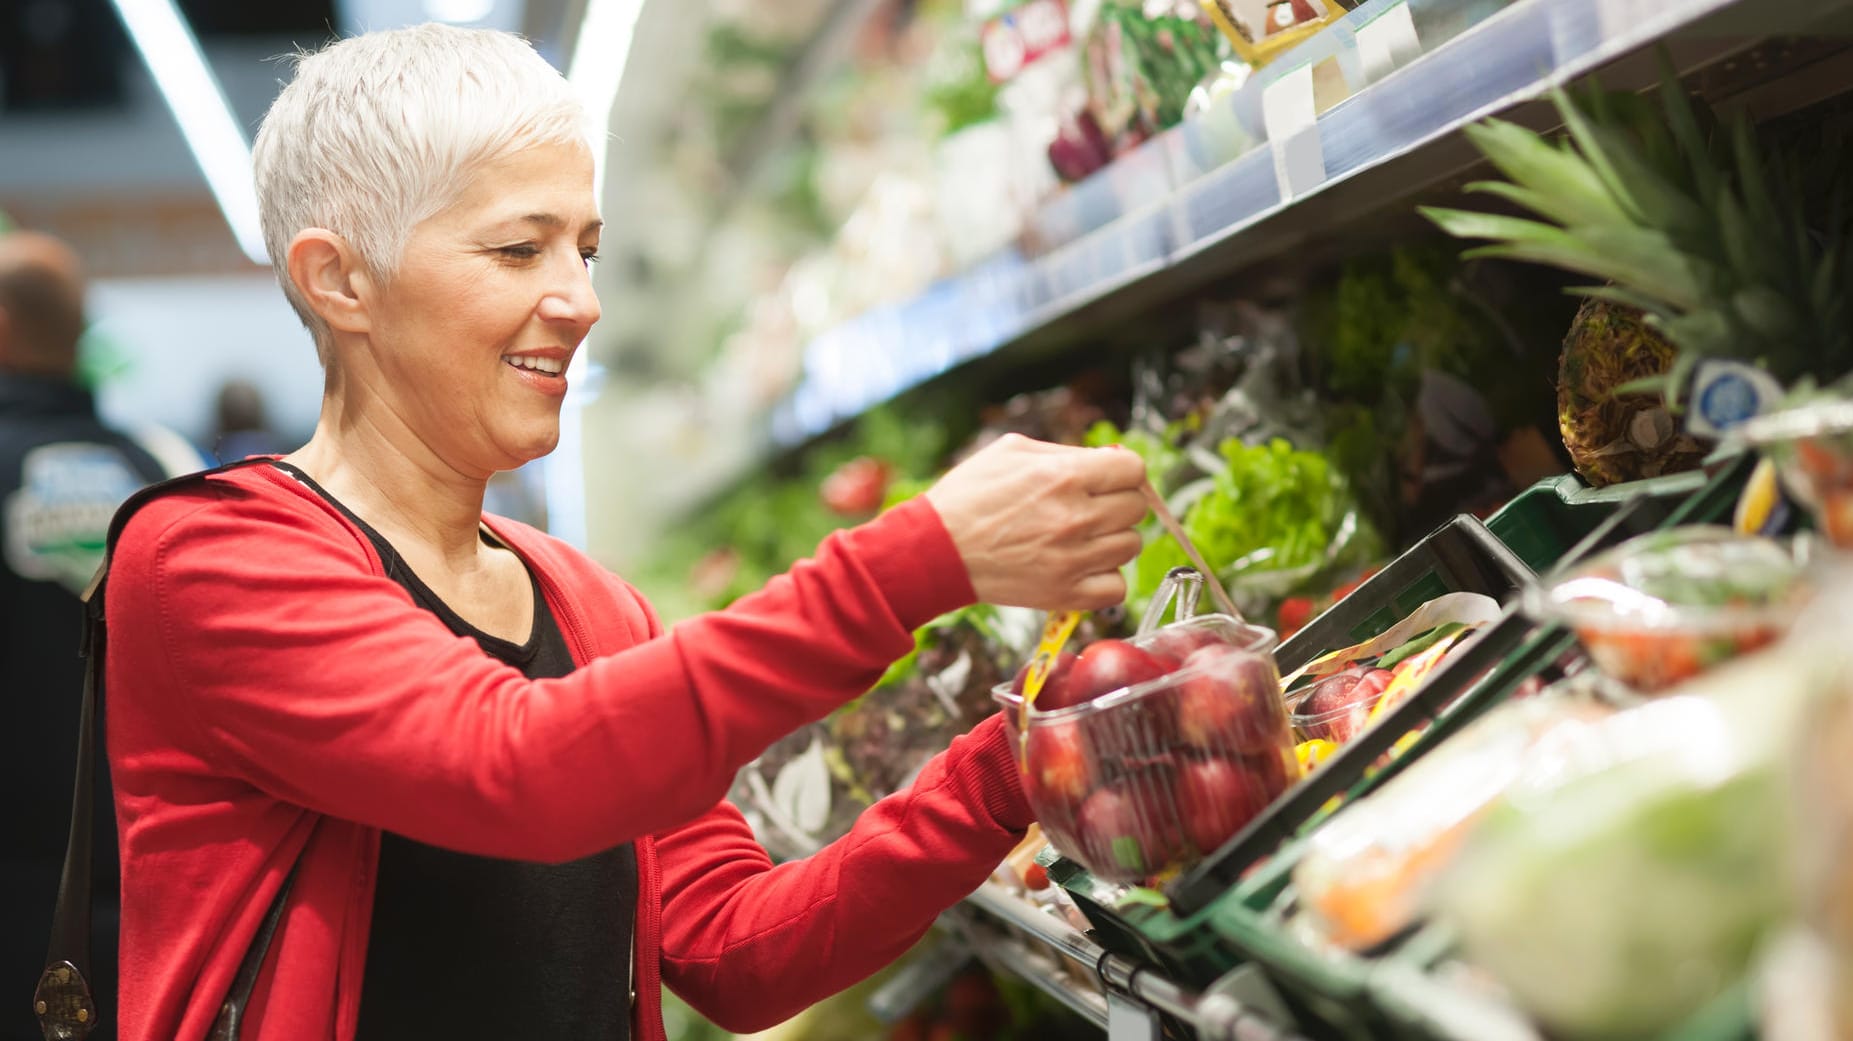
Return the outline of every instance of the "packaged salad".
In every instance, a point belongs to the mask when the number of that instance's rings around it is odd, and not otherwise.
[[[1813,592],[1807,573],[1810,543],[1805,539],[1785,540],[1739,535],[1724,527],[1694,526],[1639,536],[1526,593],[1526,608],[1534,617],[1567,625],[1576,632],[1594,660],[1608,674],[1644,693],[1662,690],[1718,664],[1773,642],[1794,624]]]

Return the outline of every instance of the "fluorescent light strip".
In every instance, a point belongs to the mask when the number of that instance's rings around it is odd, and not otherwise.
[[[602,206],[606,161],[606,140],[610,132],[610,119],[645,0],[589,0],[575,43],[567,76],[586,111],[594,129],[595,197]]]
[[[269,263],[258,216],[250,148],[194,36],[172,0],[112,0],[128,32],[166,100],[241,250],[257,264]]]

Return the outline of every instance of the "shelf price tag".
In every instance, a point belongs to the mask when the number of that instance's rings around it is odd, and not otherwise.
[[[1107,996],[1108,1013],[1107,1032],[1107,1041],[1158,1041],[1164,1034],[1155,1011],[1136,1000],[1109,989]]]
[[[1317,126],[1313,66],[1309,63],[1285,72],[1264,88],[1262,94],[1263,118],[1272,152],[1281,199],[1283,203],[1315,188],[1325,180],[1323,154]]]
[[[1372,83],[1421,55],[1421,48],[1408,2],[1396,4],[1358,28],[1355,33],[1356,44],[1365,83]]]

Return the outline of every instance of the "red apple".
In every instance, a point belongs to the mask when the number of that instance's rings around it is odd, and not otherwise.
[[[1228,646],[1218,645],[1199,649],[1187,659],[1184,669],[1188,674],[1179,685],[1175,705],[1178,738],[1188,746],[1210,752],[1254,752],[1278,746],[1284,739],[1284,714],[1272,671],[1263,657]]]
[[[1159,629],[1143,642],[1141,647],[1154,657],[1167,662],[1175,669],[1194,652],[1204,647],[1223,644],[1223,636],[1215,627],[1207,625],[1173,625]]]
[[[1077,654],[1064,650],[1059,652],[1041,689],[1036,700],[1036,706],[1045,710],[1062,707],[1068,677],[1077,659]],[[1021,698],[1024,691],[1029,667],[1027,663],[1017,672],[1012,682],[1011,692]]]
[[[1348,742],[1368,725],[1370,715],[1394,674],[1388,670],[1355,668],[1331,676],[1317,683],[1297,706],[1298,725],[1309,737],[1326,739],[1341,744]]]
[[[1109,692],[1155,679],[1171,671],[1163,662],[1124,640],[1108,639],[1091,644],[1078,658],[1067,678],[1062,705],[1045,703],[1046,694],[1038,699],[1037,706],[1049,709],[1084,703]]]
[[[1217,849],[1267,806],[1274,791],[1266,778],[1255,777],[1244,767],[1219,757],[1187,763],[1179,773],[1176,789],[1177,808],[1186,838],[1197,851],[1206,855]]]
[[[1157,872],[1176,860],[1183,848],[1169,800],[1175,781],[1175,771],[1153,769],[1092,793],[1082,805],[1076,824],[1090,867],[1101,877],[1114,881],[1137,881]]]
[[[1025,751],[1026,775],[1026,793],[1044,823],[1066,826],[1093,786],[1088,760],[1085,731],[1077,720],[1038,721],[1031,726]]]
[[[1298,761],[1291,749],[1281,748],[1244,756],[1239,762],[1265,798],[1269,802],[1291,787],[1300,777]]]

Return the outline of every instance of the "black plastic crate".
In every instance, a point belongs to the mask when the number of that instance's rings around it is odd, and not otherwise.
[[[1378,635],[1428,601],[1452,592],[1479,592],[1505,603],[1535,577],[1532,569],[1472,516],[1460,515],[1444,523],[1281,645],[1276,654],[1283,676],[1330,650],[1353,645]]]
[[[1522,619],[1509,617],[1488,630],[1427,680],[1413,696],[1334,755],[1333,759],[1250,822],[1236,837],[1173,885],[1168,894],[1179,915],[1187,916],[1207,907],[1255,863],[1292,836],[1332,798],[1358,782],[1367,768],[1413,727],[1426,722],[1515,648],[1528,627]],[[1460,515],[1444,524],[1313,621],[1280,648],[1276,655],[1284,675],[1325,653],[1373,638],[1431,599],[1453,592],[1476,592],[1509,604],[1534,576],[1532,570],[1473,517]]]

